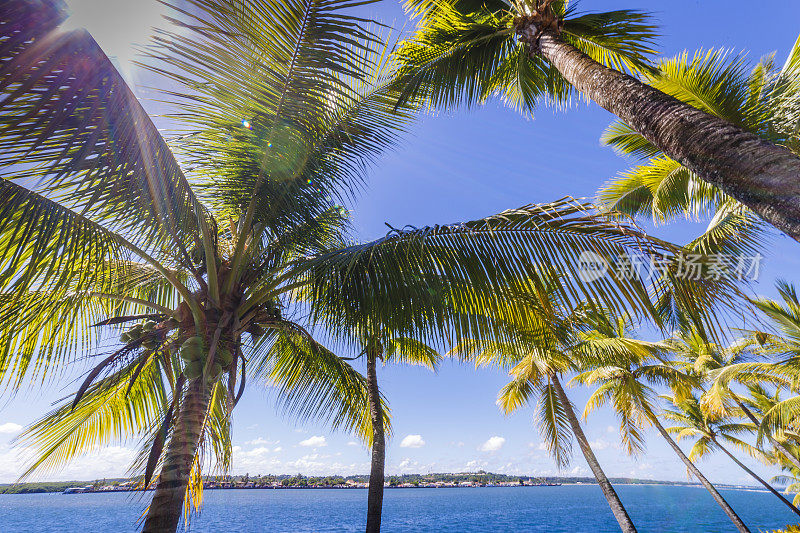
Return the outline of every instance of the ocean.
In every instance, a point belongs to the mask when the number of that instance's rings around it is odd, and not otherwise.
[[[514,531],[557,532],[610,532],[619,531],[598,486],[565,485],[552,487],[464,488],[425,489],[387,489],[385,493],[382,532],[457,532],[461,533]],[[285,490],[205,490],[203,512],[192,519],[188,531],[223,533],[254,532],[356,532],[364,530],[367,492],[362,489],[293,489]],[[0,532],[75,532],[80,533],[134,531],[145,504],[140,493],[95,493],[72,495],[52,494],[0,495]],[[735,531],[721,510],[702,487],[642,485],[618,485],[617,489],[640,533]],[[722,489],[722,493],[754,533],[799,522],[798,517],[768,492]]]

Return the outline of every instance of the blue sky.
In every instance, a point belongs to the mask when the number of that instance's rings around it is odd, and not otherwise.
[[[482,108],[421,118],[395,152],[387,154],[369,177],[369,187],[353,207],[356,229],[363,240],[384,236],[387,222],[395,227],[428,225],[472,219],[528,203],[545,202],[565,196],[592,196],[602,183],[630,164],[599,144],[598,137],[613,117],[595,105],[577,105],[566,113],[540,109],[533,121],[525,119],[492,101]],[[495,405],[496,393],[506,381],[502,374],[446,363],[436,375],[417,368],[385,368],[378,372],[382,387],[391,404],[395,432],[386,452],[388,473],[484,470],[534,475],[557,474],[533,423],[533,411],[525,409],[505,418]],[[710,46],[749,51],[753,60],[776,49],[779,62],[800,33],[800,3],[783,0],[762,0],[755,14],[752,2],[739,0],[605,1],[584,0],[581,8],[588,11],[633,8],[654,11],[663,31],[659,49],[666,56]],[[296,424],[276,412],[271,392],[252,385],[237,408],[234,424],[234,471],[244,473],[367,473],[369,452],[346,434],[329,432],[322,424]],[[616,420],[609,411],[599,410],[584,427],[607,474],[659,479],[685,479],[685,468],[653,431],[649,433],[647,454],[635,461],[620,451]],[[19,430],[76,388],[72,379],[63,379],[41,391],[23,393],[0,406],[0,482],[12,481],[19,471],[18,458],[8,443]],[[134,81],[140,75],[126,63],[132,55],[129,43],[143,38],[140,29],[158,20],[142,0],[133,11],[120,0],[109,1],[104,25],[91,27],[109,53],[120,56],[120,62]],[[136,442],[111,447],[46,478],[77,479],[124,475]],[[772,282],[778,276],[792,280],[800,262],[800,245],[777,235],[773,253],[766,257],[757,293],[773,295]],[[721,455],[702,462],[701,467],[714,481],[733,483],[751,483]],[[383,21],[400,27],[405,21],[398,3],[386,0],[370,9]],[[701,225],[687,223],[654,230],[657,235],[677,241],[687,241]],[[578,454],[566,472],[590,475],[582,458]],[[568,392],[581,410],[589,392],[575,387]],[[78,12],[83,1],[91,14],[101,0],[72,0]],[[747,460],[757,470],[769,476],[769,471]]]

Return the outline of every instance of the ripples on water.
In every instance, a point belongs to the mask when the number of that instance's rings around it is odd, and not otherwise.
[[[613,532],[619,530],[599,489],[595,486],[438,489],[390,489],[385,491],[383,533],[432,531],[461,533],[511,531],[572,532]],[[203,513],[192,521],[190,532],[363,532],[366,509],[366,491],[355,489],[306,490],[209,490],[204,493],[205,503]],[[145,504],[140,495],[128,493],[74,495],[48,494],[22,495],[0,495],[0,532],[77,532],[81,533],[133,531]],[[726,517],[704,489],[693,487],[621,485],[617,489],[640,533],[735,531]],[[767,492],[723,490],[723,494],[754,533],[796,523],[796,516]]]

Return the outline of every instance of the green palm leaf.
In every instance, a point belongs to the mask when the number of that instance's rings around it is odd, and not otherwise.
[[[288,325],[263,338],[255,348],[254,361],[254,373],[275,389],[278,400],[287,413],[302,420],[311,418],[325,420],[331,427],[344,429],[357,435],[369,444],[373,436],[365,378],[345,361],[334,354],[299,330]],[[384,406],[385,426],[389,431],[388,406]]]
[[[166,258],[178,263],[186,259],[185,251],[192,246],[199,227],[198,216],[210,221],[210,216],[194,196],[171,151],[134,95],[92,38],[83,30],[66,32],[57,27],[64,17],[57,2],[32,3],[22,0],[9,0],[0,11],[2,17],[0,69],[0,178],[17,181],[24,177],[25,184],[85,217],[127,237],[132,242],[160,257],[168,250],[175,250]]]
[[[101,446],[114,442],[124,442],[139,433],[150,431],[159,425],[161,417],[169,402],[166,388],[160,377],[159,366],[155,358],[150,358],[141,373],[142,378],[129,388],[129,380],[138,365],[138,360],[124,365],[89,389],[78,406],[73,409],[71,400],[61,405],[28,428],[18,437],[18,441],[30,449],[33,456],[21,478],[27,477],[33,473],[57,469],[76,457],[98,450]]]

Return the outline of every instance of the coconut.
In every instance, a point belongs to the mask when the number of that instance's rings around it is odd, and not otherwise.
[[[127,344],[132,340],[129,333],[128,332],[124,332],[120,335],[119,339],[121,343],[126,344]]]
[[[146,320],[142,325],[142,329],[147,332],[152,331],[154,330],[156,326],[156,322],[155,322],[151,320]]]
[[[162,343],[158,340],[153,338],[148,338],[143,342],[143,346],[147,349],[150,350],[155,350],[159,348],[161,344]]]
[[[202,348],[195,345],[183,345],[180,350],[180,354],[181,358],[187,361],[195,361],[199,360],[204,359],[204,352]]]
[[[233,356],[231,351],[225,348],[221,348],[217,350],[215,358],[215,362],[217,362],[223,367],[227,367],[231,364],[233,360]]]
[[[192,380],[199,378],[202,374],[203,368],[203,363],[200,361],[192,361],[186,365],[184,369],[184,373],[187,379]]]
[[[215,362],[212,366],[211,372],[210,373],[210,377],[212,381],[217,381],[221,376],[223,370],[221,365],[219,363]]]
[[[194,337],[189,337],[183,344],[183,346],[198,346],[202,348],[204,343],[202,338],[198,336],[192,336]]]

